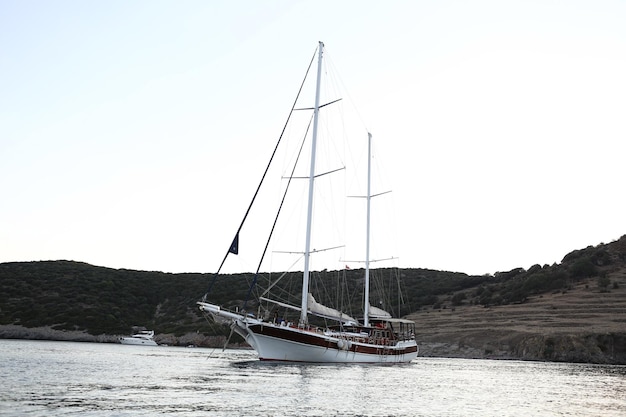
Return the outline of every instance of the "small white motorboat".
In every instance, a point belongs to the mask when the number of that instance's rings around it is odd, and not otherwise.
[[[133,345],[154,346],[159,346],[153,339],[154,335],[154,331],[144,330],[130,336],[126,337],[120,337],[120,343],[127,345]]]

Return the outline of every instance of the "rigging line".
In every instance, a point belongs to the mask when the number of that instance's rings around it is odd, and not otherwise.
[[[293,165],[291,174],[286,186],[284,193],[267,240],[259,262],[257,268],[252,284],[251,284],[244,302],[244,311],[245,311],[250,295],[258,280],[258,276],[261,265],[265,257],[280,214],[284,204],[292,179],[304,146],[313,119],[313,115],[312,115],[306,130],[298,153]]]
[[[272,163],[274,157],[285,132],[301,93],[315,58],[317,51],[317,46],[307,69],[304,77],[286,121],[271,156],[266,168],[245,214],[237,231],[233,240],[233,244],[238,239],[239,234],[248,215],[257,196],[267,174]],[[213,279],[205,296],[210,293],[212,288],[215,283],[220,272],[229,254],[231,253],[232,243],[231,243],[217,271],[214,275]]]
[[[317,179],[317,178],[330,174],[346,169],[345,165],[344,167],[334,169],[330,171],[325,172],[320,174],[317,174],[313,177]],[[298,177],[291,176],[289,177],[284,177],[282,178],[295,179],[309,179],[309,177],[302,177],[298,176]]]
[[[344,91],[347,96],[348,101],[351,105],[365,130],[369,131],[366,124],[353,99],[349,92],[347,86],[341,77],[341,73],[334,68],[336,68],[334,62],[331,51],[330,53],[325,47],[326,59],[326,63],[331,69],[331,73],[336,77],[333,77],[333,81],[336,79],[337,84],[341,87],[342,91]]]
[[[379,192],[381,193],[373,194],[369,197],[372,198],[386,194],[393,192],[390,189],[389,191]],[[366,196],[347,196],[350,198],[369,198]]]
[[[261,295],[261,297],[262,297],[269,293],[269,292],[274,286],[278,284],[280,280],[286,276],[289,272],[285,271],[270,285],[268,287]],[[300,261],[303,257],[303,256],[295,260],[292,264],[288,269],[289,270]]]
[[[318,108],[319,109],[329,105],[333,104],[342,100],[342,98],[339,98],[325,104],[319,105]],[[309,110],[313,110],[316,108],[312,107],[307,107],[309,108],[299,108],[293,110],[295,111]]]
[[[337,246],[320,249],[316,249],[310,250],[311,255],[312,254],[327,251],[345,247],[345,245],[341,245]],[[275,253],[294,254],[304,254],[304,252],[288,251],[275,251]]]
[[[393,257],[392,255],[392,257],[377,259],[369,260],[370,263],[380,262],[385,261],[398,259],[397,257]],[[361,260],[346,260],[342,259],[341,262],[354,263],[364,263],[367,261]]]

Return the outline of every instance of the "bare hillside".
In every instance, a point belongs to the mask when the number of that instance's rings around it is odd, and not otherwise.
[[[607,363],[626,363],[626,269],[621,268],[608,276],[613,284],[606,289],[599,288],[597,280],[593,279],[578,283],[569,289],[532,297],[523,303],[489,307],[466,305],[436,309],[423,309],[408,317],[417,322],[421,356],[436,356],[483,358],[500,358]]]

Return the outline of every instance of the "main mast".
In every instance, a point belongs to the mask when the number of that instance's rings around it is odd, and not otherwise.
[[[366,198],[367,202],[366,217],[366,247],[365,270],[364,308],[364,326],[369,326],[369,309],[370,305],[369,300],[369,287],[370,271],[369,267],[370,261],[370,220],[371,186],[371,143],[372,135],[368,131],[368,163],[367,186],[367,194]]]
[[[316,151],[320,93],[323,49],[324,45],[320,40],[318,55],[318,67],[316,89],[312,138],[312,146],[310,166],[308,202],[307,216],[306,239],[304,258],[305,262],[303,276],[300,324],[305,325],[308,321],[307,315],[308,307],[309,272],[311,233],[314,187]]]

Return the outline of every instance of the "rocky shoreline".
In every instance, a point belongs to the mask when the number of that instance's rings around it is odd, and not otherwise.
[[[551,335],[547,336],[514,332],[492,332],[442,334],[418,337],[421,357],[546,361],[603,364],[626,364],[626,334]],[[56,330],[49,327],[28,328],[14,325],[1,325],[0,330],[0,339],[18,339],[108,343],[119,343],[119,338],[123,335],[91,335],[85,332]],[[159,345],[178,346],[191,346],[211,348],[222,348],[227,340],[224,336],[206,336],[196,333],[189,333],[179,337],[169,334],[156,334],[155,339]],[[228,348],[249,349],[248,344],[230,343]]]
[[[506,335],[501,335],[496,332],[480,334],[455,335],[458,339],[452,341],[449,336],[432,337],[430,341],[420,341],[420,356],[431,357],[520,360],[558,362],[626,365],[626,333],[564,335],[560,334],[543,335],[537,334],[524,334],[512,332]]]
[[[15,339],[38,340],[65,341],[84,342],[107,343],[119,343],[119,338],[126,335],[92,335],[83,331],[70,331],[53,329],[49,326],[29,328],[16,325],[0,325],[0,339]],[[159,345],[178,346],[192,346],[212,348],[222,348],[227,340],[224,336],[206,336],[196,333],[188,333],[182,336],[176,336],[172,334],[156,334],[154,339]],[[228,348],[244,348],[248,345],[244,345],[237,343],[229,343]]]

